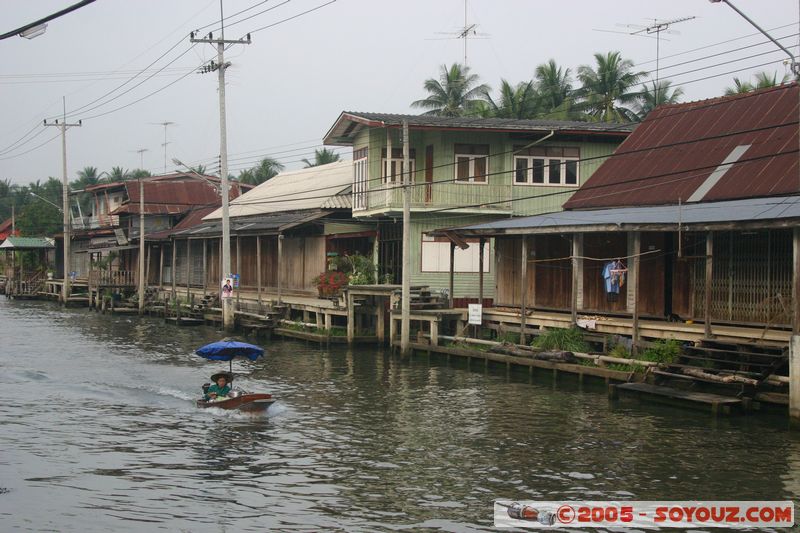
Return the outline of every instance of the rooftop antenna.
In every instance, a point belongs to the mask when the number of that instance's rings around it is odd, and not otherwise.
[[[695,19],[696,16],[687,16],[664,21],[654,19],[652,24],[645,26],[633,24],[618,24],[620,26],[635,30],[628,32],[616,32],[609,30],[593,30],[596,31],[603,31],[615,33],[624,33],[629,35],[653,38],[656,40],[656,64],[654,90],[655,102],[656,107],[659,103],[659,83],[660,41],[664,38],[660,35],[664,33],[677,35],[680,33],[670,29],[670,26],[683,22]]]
[[[159,125],[164,127],[164,141],[161,145],[164,149],[164,176],[167,172],[167,145],[170,144],[167,140],[167,130],[168,126],[172,125],[176,125],[176,123],[169,121],[166,121],[158,123],[150,123],[154,125]]]
[[[140,148],[136,150],[131,151],[137,153],[140,155],[140,164],[139,168],[144,170],[143,159],[143,153],[147,151],[149,151],[149,149],[145,148]]]
[[[481,33],[477,31],[478,24],[468,22],[467,7],[467,0],[464,0],[464,26],[453,32],[435,32],[440,35],[450,35],[451,37],[441,39],[464,39],[464,59],[463,66],[467,67],[468,51],[468,39],[485,39],[489,37],[489,34]],[[430,40],[441,40],[439,39],[427,39]]]

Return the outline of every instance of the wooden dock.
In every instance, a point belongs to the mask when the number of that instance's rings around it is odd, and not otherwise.
[[[672,404],[679,404],[711,410],[712,414],[717,415],[730,414],[735,410],[741,411],[745,406],[742,399],[708,393],[689,391],[674,388],[641,383],[626,383],[622,384],[609,386],[609,397],[617,400],[620,392],[629,393],[643,399],[662,401]]]

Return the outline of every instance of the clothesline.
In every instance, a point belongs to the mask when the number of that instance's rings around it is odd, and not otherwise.
[[[569,256],[560,258],[542,259],[528,259],[528,263],[550,262],[559,261],[570,260],[574,258],[579,259],[583,259],[595,261],[612,261],[620,259],[630,259],[660,252],[660,249],[657,249],[626,256],[616,256],[605,258],[597,258],[585,256]]]

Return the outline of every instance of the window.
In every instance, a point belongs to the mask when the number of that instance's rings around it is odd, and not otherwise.
[[[421,272],[450,272],[450,240],[442,238],[431,238],[423,235],[421,246]],[[466,250],[456,247],[454,255],[454,272],[465,273],[479,273],[480,260],[479,239],[466,239],[470,246]],[[490,254],[489,242],[484,242],[484,253],[483,272],[487,274],[490,270],[489,254]]]
[[[478,145],[456,144],[454,148],[455,172],[455,182],[487,183],[489,167],[488,165],[489,145]]]
[[[515,175],[514,184],[522,185],[579,186],[579,175],[578,164],[580,157],[579,147],[533,147],[525,150],[517,150],[514,160]]]
[[[368,160],[367,158],[368,152],[366,148],[354,150],[353,154],[354,166],[354,179],[352,192],[353,196],[353,209],[365,209],[368,207],[367,202],[367,196],[368,186],[367,182],[368,168]]]
[[[404,161],[403,152],[401,148],[392,149],[392,157],[387,160],[385,147],[382,151],[381,175],[384,183],[400,183],[404,169]],[[415,150],[410,148],[409,155],[410,171],[412,176],[409,179],[414,182],[413,175],[416,170],[415,161]]]

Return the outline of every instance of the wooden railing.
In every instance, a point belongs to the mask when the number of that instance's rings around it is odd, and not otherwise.
[[[136,271],[119,271],[97,270],[91,270],[88,279],[90,285],[94,287],[112,286],[113,287],[128,287],[137,285]]]
[[[416,184],[411,189],[411,208],[453,208],[476,209],[495,211],[508,211],[512,209],[512,188],[508,185],[488,185],[472,183],[453,182],[433,183],[425,185]],[[355,192],[353,200],[354,211],[403,207],[403,190],[398,184],[390,183],[380,185],[361,192]]]
[[[30,274],[25,280],[8,280],[6,283],[6,294],[10,296],[15,295],[25,296],[37,294],[39,292],[43,290],[46,277],[45,270],[38,270]]]

